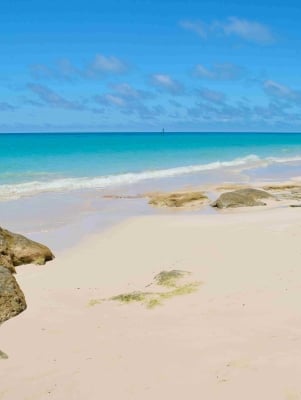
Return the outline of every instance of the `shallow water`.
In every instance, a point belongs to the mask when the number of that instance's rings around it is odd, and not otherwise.
[[[104,194],[137,194],[153,191],[172,190],[208,184],[231,183],[244,183],[267,180],[278,181],[301,175],[301,134],[207,133],[160,134],[129,133],[125,134],[23,134],[0,135],[0,220],[3,227],[29,235],[35,239],[44,241],[58,251],[65,247],[70,246],[90,233],[98,231],[117,222],[132,216],[166,212],[148,207],[146,199],[126,200],[119,201],[102,198]]]
[[[288,165],[295,162],[301,164],[301,134],[208,133],[158,134],[153,133],[87,134],[14,134],[0,135],[0,199],[8,199],[48,192],[63,192],[81,189],[109,189],[124,185],[130,186],[142,182],[186,176],[189,181],[191,175],[200,174],[200,179],[213,172],[216,178],[226,170],[239,171],[276,165]]]

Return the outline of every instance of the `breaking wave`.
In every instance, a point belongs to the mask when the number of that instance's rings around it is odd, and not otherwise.
[[[279,163],[287,163],[301,161],[301,156],[286,158],[269,157],[265,158],[261,158],[255,155],[250,155],[243,158],[238,158],[231,161],[218,161],[205,164],[186,166],[157,170],[150,170],[134,173],[127,173],[115,175],[92,177],[84,177],[62,178],[45,181],[33,181],[16,184],[6,184],[0,185],[0,199],[4,200],[13,199],[49,192],[61,192],[85,189],[103,189],[111,187],[132,184],[147,180],[173,177],[205,171],[224,169],[237,169],[241,170],[266,166]]]

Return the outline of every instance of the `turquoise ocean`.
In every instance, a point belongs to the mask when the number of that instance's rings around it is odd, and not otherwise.
[[[258,181],[283,181],[292,178],[301,180],[301,134],[257,133],[160,133],[115,133],[105,134],[85,133],[69,134],[0,134],[0,226],[23,234],[49,245],[55,253],[74,245],[89,234],[93,234],[132,217],[166,213],[171,210],[151,208],[144,197],[118,200],[119,195],[137,195],[152,191],[167,191],[213,184],[228,183],[250,183]],[[218,212],[210,207],[190,212],[213,214]]]
[[[257,171],[261,178],[268,179],[282,178],[285,170],[285,177],[301,175],[301,134],[275,133],[167,133],[112,133],[108,134],[84,133],[66,134],[0,134],[0,200],[8,200],[45,193],[92,189],[102,189],[109,190],[120,186],[129,187],[146,181],[151,187],[151,182],[167,179],[181,179],[189,183],[190,179],[195,183],[195,177],[199,174],[201,184],[208,176],[217,178],[227,171],[248,171],[249,175],[254,177]]]

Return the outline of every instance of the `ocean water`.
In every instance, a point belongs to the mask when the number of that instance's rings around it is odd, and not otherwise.
[[[286,169],[287,174],[298,175],[301,162],[301,134],[259,133],[177,133],[119,133],[101,134],[89,133],[71,134],[0,134],[0,200],[7,200],[53,192],[68,192],[80,189],[101,189],[108,190],[121,186],[132,186],[139,183],[157,181],[170,178],[195,183],[196,176],[200,176],[200,182],[209,176],[222,181],[224,172],[239,172],[248,171],[249,176],[256,176],[257,172],[264,178],[278,177]]]
[[[0,134],[0,225],[6,228],[23,234],[48,245],[57,254],[66,248],[74,245],[90,234],[99,232],[130,217],[149,214],[168,214],[171,210],[151,208],[145,198],[128,199],[120,200],[103,196],[107,194],[138,194],[154,190],[173,190],[213,183],[236,182],[249,182],[259,180],[279,181],[301,176],[301,134],[207,133],[189,133],[163,134],[153,133],[91,134]],[[217,213],[210,206],[193,212],[202,213]]]

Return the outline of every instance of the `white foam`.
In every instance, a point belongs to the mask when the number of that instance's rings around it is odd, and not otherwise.
[[[275,158],[271,157],[263,159],[255,155],[250,155],[243,158],[238,158],[231,161],[218,161],[206,164],[193,165],[159,170],[148,171],[144,171],[136,173],[129,173],[114,175],[92,177],[57,179],[48,181],[34,181],[17,184],[10,184],[0,185],[0,200],[16,199],[22,197],[29,196],[49,192],[60,192],[84,189],[102,189],[115,186],[127,185],[136,183],[147,180],[165,178],[205,171],[216,170],[225,168],[230,169],[235,169],[239,168],[240,170],[269,165],[273,163],[281,163],[297,161],[301,161],[301,157],[283,158]]]

